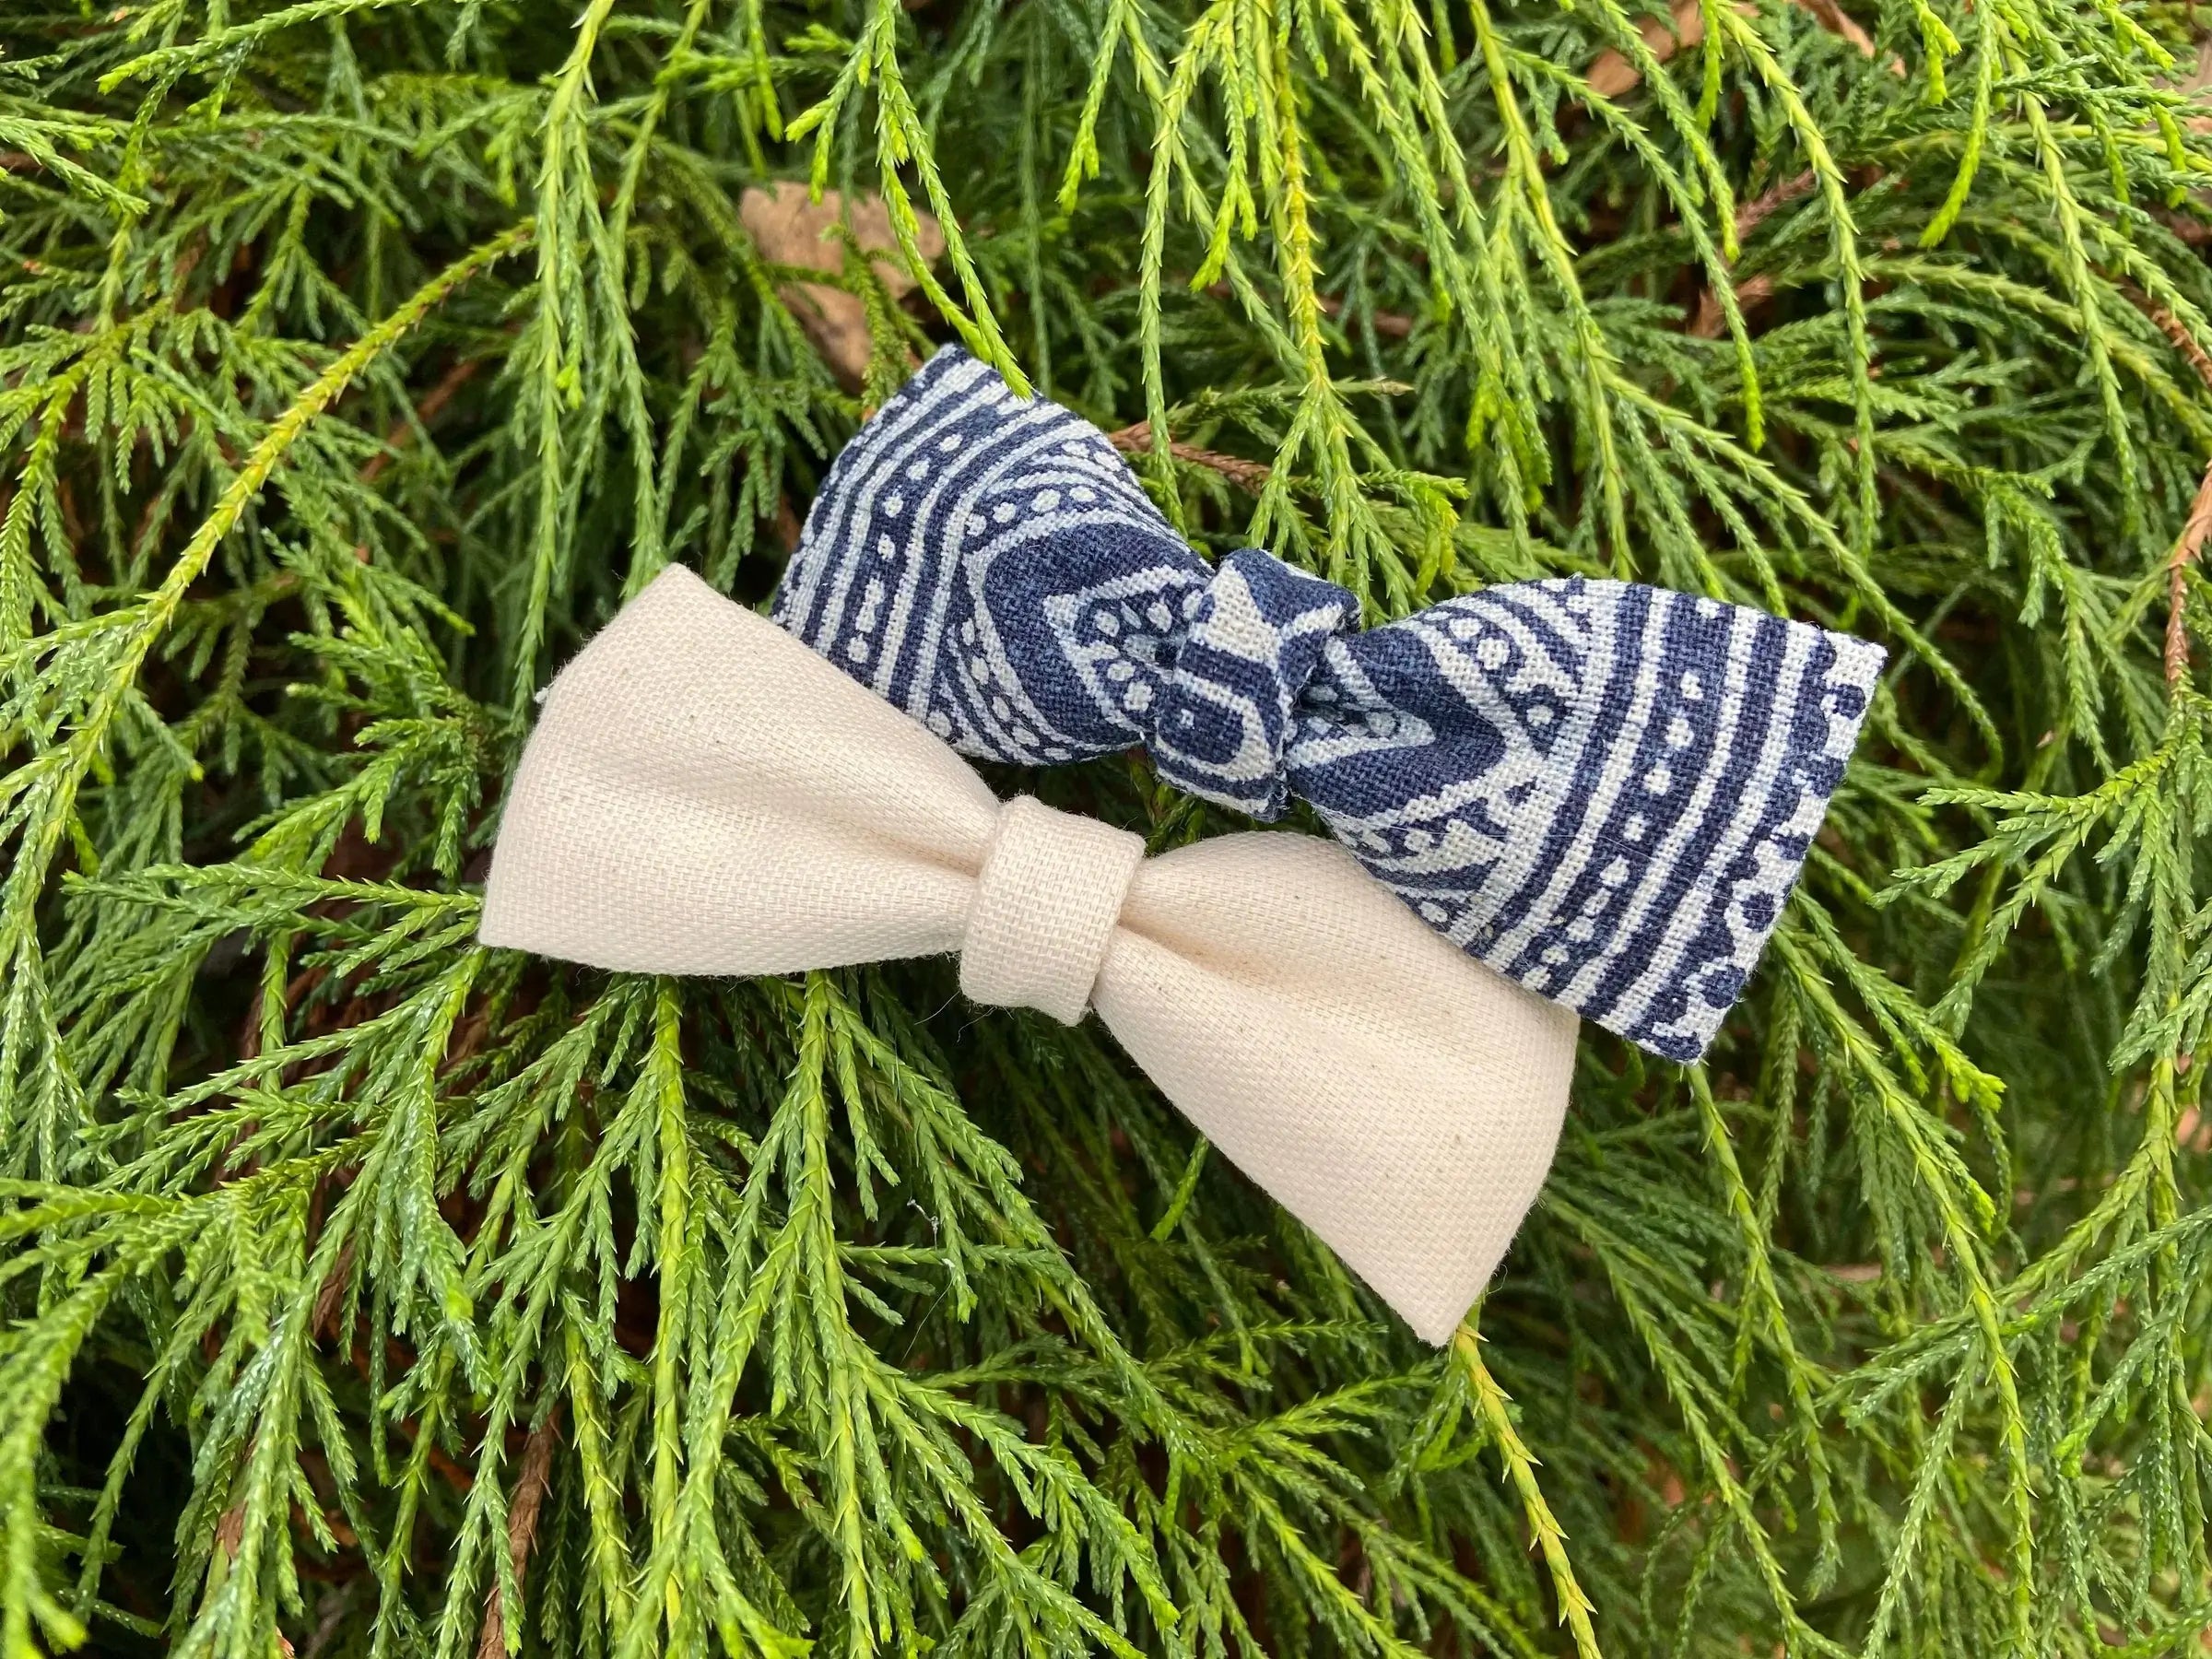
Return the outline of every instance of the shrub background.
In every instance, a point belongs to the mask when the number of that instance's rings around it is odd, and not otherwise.
[[[1685,0],[1666,20],[1605,0],[923,0],[85,5],[27,0],[0,18],[0,1646],[202,1655],[819,1653],[2157,1654],[2194,1651],[2206,1618],[2208,1144],[2196,1099],[2211,989],[2201,543],[2212,524],[2206,121],[2163,78],[2194,57],[2193,13],[2120,0]],[[1710,1065],[1683,1072],[1588,1031],[1559,1166],[1504,1274],[1449,1353],[1427,1351],[1169,1112],[1096,1032],[961,1005],[942,962],[741,984],[609,978],[474,948],[475,888],[536,687],[630,593],[672,559],[747,600],[769,593],[826,458],[932,340],[955,337],[1117,431],[1150,489],[1206,549],[1256,542],[1355,587],[1377,620],[1486,582],[1580,570],[1713,594],[1881,638],[1893,664],[1804,887]],[[900,282],[847,243],[824,280],[863,301],[871,347],[848,381],[822,357],[740,213],[746,188],[802,177],[888,212]],[[1018,782],[1167,843],[1235,826],[1123,759]]]

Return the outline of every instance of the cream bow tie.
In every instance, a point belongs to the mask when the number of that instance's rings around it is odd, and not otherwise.
[[[670,568],[557,677],[505,806],[482,912],[482,941],[617,971],[750,976],[958,951],[962,989],[978,1003],[1034,1007],[1072,1025],[1091,1006],[1131,1057],[1220,1149],[1331,1246],[1429,1342],[1443,1344],[1491,1274],[1543,1182],[1564,1115],[1577,1018],[1499,977],[1428,927],[1336,845],[1288,833],[1235,833],[1146,859],[1141,837],[1019,798],[1003,804],[946,743],[768,621]]]

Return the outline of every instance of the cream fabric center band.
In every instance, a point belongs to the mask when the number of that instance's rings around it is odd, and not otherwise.
[[[1145,853],[1142,837],[1103,823],[1058,811],[1030,797],[1016,797],[1001,808],[971,902],[961,948],[960,982],[964,994],[981,1005],[1036,1007],[1065,1024],[1078,1024],[1087,1009],[1133,877]]]

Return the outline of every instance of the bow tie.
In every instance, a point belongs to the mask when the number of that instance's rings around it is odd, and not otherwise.
[[[1575,1045],[1573,1018],[1491,973],[1419,923],[1335,846],[1295,834],[1233,833],[1146,859],[1140,837],[1019,797],[1003,805],[943,740],[830,667],[774,625],[675,568],[658,577],[552,684],[504,807],[482,912],[481,940],[614,970],[683,974],[759,975],[958,950],[961,987],[979,1003],[1035,1007],[1072,1024],[1091,1006],[1127,1053],[1226,1154],[1320,1236],[1427,1340],[1441,1345],[1488,1278],[1545,1177],[1564,1111]]]
[[[1630,583],[1572,578],[1499,585],[1363,632],[1354,594],[1250,548],[1209,567],[1174,533],[1099,429],[1047,400],[1018,400],[994,370],[947,347],[872,418],[831,467],[774,605],[775,619],[832,663],[970,756],[1034,766],[1146,746],[1161,775],[1188,792],[1265,820],[1300,796],[1360,863],[1443,937],[1509,978],[1667,1058],[1701,1055],[1764,948],[1852,750],[1885,653],[1875,644],[1749,609]]]

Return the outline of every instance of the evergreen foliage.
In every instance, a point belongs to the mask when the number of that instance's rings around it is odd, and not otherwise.
[[[1618,0],[204,0],[78,7],[19,0],[0,25],[0,1649],[208,1655],[800,1653],[2162,1654],[2193,1652],[2212,1613],[2212,1133],[2196,1100],[2212,994],[2205,578],[2212,476],[2212,139],[2167,82],[2190,18],[2141,0],[1687,0],[1657,23]],[[1892,647],[1866,739],[1761,975],[1707,1067],[1665,1067],[1588,1029],[1559,1164],[1505,1272],[1448,1354],[1431,1354],[1195,1137],[1095,1031],[960,1004],[943,962],[737,984],[613,978],[475,947],[476,885],[536,687],[665,561],[761,599],[829,455],[932,338],[953,337],[1105,424],[1201,547],[1258,543],[1355,587],[1376,618],[1490,581],[1572,570],[1635,577],[1823,620]],[[900,307],[854,243],[833,281],[866,300],[875,352],[856,390],[818,356],[738,218],[746,185],[791,176],[886,198],[920,289]],[[1018,782],[1169,842],[1232,827],[1122,759]],[[913,247],[920,211],[947,232],[935,268]]]

